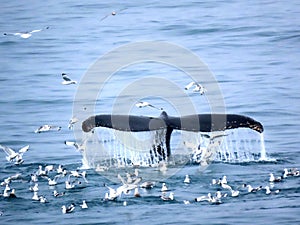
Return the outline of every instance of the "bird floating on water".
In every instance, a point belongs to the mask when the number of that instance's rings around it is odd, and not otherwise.
[[[85,200],[84,199],[81,205],[80,205],[82,209],[87,209],[88,207],[88,206]]]
[[[70,213],[74,211],[75,207],[76,206],[72,203],[71,205],[67,207],[67,206],[64,205],[61,207],[62,211],[63,214]]]
[[[49,29],[48,25],[47,27],[46,27],[43,29],[38,29],[30,31],[24,32],[18,32],[14,33],[8,32],[10,33],[4,33],[3,35],[7,36],[11,35],[12,36],[18,36],[24,39],[30,38],[34,32],[35,33],[36,33],[46,29]]]
[[[24,161],[22,157],[23,157],[23,154],[29,150],[29,145],[27,145],[23,147],[17,152],[12,149],[11,148],[6,146],[0,145],[0,149],[2,149],[7,155],[6,157],[7,161],[11,162],[14,161],[15,163],[15,165],[19,165],[23,163]]]
[[[270,175],[269,182],[273,183],[274,182],[278,182],[282,181],[282,177],[275,177],[273,173],[270,173]]]
[[[71,79],[66,73],[62,73],[62,77],[63,79],[62,84],[64,85],[77,84],[77,81]]]
[[[189,184],[190,183],[190,179],[189,175],[185,175],[184,183]]]

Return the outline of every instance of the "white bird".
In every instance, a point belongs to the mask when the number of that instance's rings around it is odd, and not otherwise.
[[[261,186],[254,188],[250,185],[245,186],[248,188],[248,192],[250,192],[254,193],[262,189],[262,186]]]
[[[47,198],[43,196],[39,196],[39,201],[42,203],[47,203],[48,202]]]
[[[145,182],[143,182],[140,186],[141,188],[150,189],[154,187],[155,186],[155,182],[147,181]]]
[[[270,173],[269,183],[270,182],[274,183],[272,182],[278,182],[282,181],[282,177],[277,177],[276,179],[273,173]]]
[[[170,192],[169,196],[167,196],[163,193],[161,197],[162,200],[167,201],[174,200],[174,193],[172,192]]]
[[[67,206],[64,205],[61,207],[62,211],[63,214],[70,213],[74,211],[75,207],[76,206],[72,203],[71,205],[67,207]]]
[[[34,131],[35,133],[48,132],[46,131],[57,130],[57,131],[61,130],[61,127],[60,126],[56,126],[45,124],[47,125],[43,125],[39,127],[39,128]]]
[[[239,191],[237,190],[231,190],[231,196],[234,197],[238,197],[239,195]]]
[[[39,201],[40,199],[39,195],[38,197],[38,192],[34,192],[33,195],[32,200]]]
[[[100,19],[100,22],[107,18],[109,16],[114,16],[118,14],[116,13],[119,13],[127,9],[128,8],[125,8],[121,9],[117,11],[113,11],[110,13],[106,15]]]
[[[71,79],[66,73],[62,73],[62,77],[63,79],[62,84],[64,85],[77,84],[77,81]]]
[[[166,184],[164,182],[162,185],[161,192],[169,191],[168,190],[168,188]]]
[[[64,170],[63,165],[59,165],[57,169],[56,170],[58,174],[62,174]]]
[[[80,205],[82,209],[87,209],[88,207],[88,206],[85,200],[84,199],[81,205]]]
[[[54,190],[53,193],[54,198],[55,197],[59,197],[64,196],[65,192],[59,193],[56,191],[58,190]]]
[[[6,157],[7,161],[11,161],[9,162],[15,161],[15,164],[18,165],[23,163],[24,162],[23,157],[22,159],[24,153],[28,151],[29,147],[29,145],[27,145],[23,147],[17,152],[10,148],[6,146],[0,145],[0,149],[2,149],[7,155]]]
[[[35,174],[31,174],[31,181],[34,182],[38,182],[38,176]]]
[[[75,187],[76,186],[69,181],[65,181],[65,189],[74,189]]]
[[[198,202],[207,201],[211,201],[212,197],[211,198],[211,193],[209,193],[206,195],[195,198],[195,201]]]
[[[185,175],[184,183],[189,184],[190,183],[190,179],[189,175]]]
[[[79,121],[76,117],[72,117],[69,121],[68,128],[71,129],[73,128],[73,125]]]
[[[185,90],[189,90],[191,87],[195,86],[195,89],[194,87],[193,92],[198,92],[202,95],[205,93],[206,89],[199,83],[193,81],[191,82],[187,85],[185,86]]]
[[[144,101],[141,101],[135,104],[135,106],[139,108],[147,107],[151,107],[159,110],[163,110],[163,108],[159,108],[154,106],[148,102]]]
[[[73,147],[77,148],[75,149],[81,152],[83,152],[85,149],[85,144],[79,144],[75,142],[69,141],[65,141],[65,143],[64,141],[65,145]]]
[[[48,172],[45,168],[45,170],[43,170],[43,166],[41,165],[39,165],[39,168],[36,173],[37,176],[46,176]]]
[[[227,176],[224,175],[222,178],[221,183],[222,184],[227,184]]]
[[[22,38],[26,39],[32,36],[33,33],[39,32],[45,29],[36,29],[38,30],[27,31],[29,32],[24,32],[8,33],[4,33],[4,35],[8,36],[6,35],[20,36]],[[49,29],[49,27],[44,28],[47,29]]]
[[[280,191],[280,189],[276,190],[273,192],[271,191],[269,186],[265,186],[266,193],[267,195],[272,194],[278,194]]]
[[[58,181],[58,179],[62,176],[59,175],[57,175],[52,179],[48,177],[48,179],[47,177],[48,183],[49,186],[53,186],[57,185]]]
[[[35,183],[33,187],[29,187],[29,190],[35,192],[37,192],[39,190],[38,185],[38,183]]]

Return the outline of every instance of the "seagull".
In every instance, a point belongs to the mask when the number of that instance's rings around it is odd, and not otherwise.
[[[38,192],[34,192],[32,199],[32,200],[39,201],[40,199],[39,195],[38,197]]]
[[[84,199],[81,205],[80,205],[82,209],[87,209],[88,207],[88,206],[85,200]]]
[[[154,187],[155,186],[155,182],[147,181],[145,182],[143,182],[140,186],[141,188],[150,189]]]
[[[278,182],[282,181],[282,177],[277,177],[276,179],[273,173],[270,173],[270,175],[269,182],[273,183],[274,182]]]
[[[39,201],[42,203],[47,203],[49,201],[45,198],[47,197],[41,196],[39,196]]]
[[[139,108],[147,107],[151,107],[159,110],[163,110],[163,108],[159,108],[154,106],[148,102],[144,101],[140,101],[134,105]]]
[[[39,32],[45,29],[49,29],[49,27],[47,27],[43,29],[39,29],[26,32],[22,32],[10,33],[4,33],[3,35],[7,36],[8,35],[19,36],[24,39],[26,39],[32,36],[33,33]]]
[[[170,192],[169,196],[167,196],[164,194],[161,196],[160,196],[162,200],[167,201],[174,200],[174,193],[172,192]]]
[[[161,192],[169,191],[168,190],[167,185],[164,183],[162,185]]]
[[[118,13],[123,11],[127,9],[128,8],[124,8],[118,11],[119,12],[113,11],[110,13],[106,15],[100,19],[100,22],[107,18],[107,17],[111,15],[114,16]]]
[[[74,211],[75,207],[76,206],[72,203],[71,205],[67,207],[67,206],[64,205],[61,207],[62,211],[63,214],[70,213]]]
[[[57,180],[62,176],[58,175],[57,175],[53,178],[55,179],[52,179],[48,177],[47,180],[48,180],[48,184],[49,186],[53,186],[57,185]]]
[[[254,193],[262,189],[262,186],[256,187],[258,188],[254,188],[250,185],[245,186],[248,188],[248,192],[250,192]]]
[[[227,176],[224,175],[222,178],[221,183],[222,184],[227,184]]]
[[[31,174],[31,181],[34,182],[38,182],[38,176],[35,174]]]
[[[37,192],[39,190],[38,185],[38,183],[35,183],[33,187],[29,187],[29,190],[35,192]]]
[[[71,79],[66,73],[62,73],[62,77],[63,79],[62,84],[64,85],[77,84],[77,81]]]
[[[73,125],[79,121],[78,118],[74,117],[72,117],[69,121],[68,128],[71,129],[73,128]]]
[[[36,131],[35,129],[35,133],[48,132],[46,131],[57,130],[57,131],[61,130],[61,127],[59,126],[46,125],[48,124],[40,126]]]
[[[16,173],[16,174],[4,179],[3,183],[2,181],[0,185],[3,186],[4,186],[11,183],[12,180],[17,180],[21,178],[21,174],[20,173]]]
[[[75,147],[78,151],[83,152],[85,149],[85,144],[79,144],[75,142],[69,141],[65,141],[65,143],[64,141],[65,145]]]
[[[195,89],[194,87],[193,92],[198,92],[202,95],[204,94],[206,90],[200,83],[192,81],[193,82],[191,82],[187,85],[185,86],[185,90],[189,90],[191,87],[195,86]]]
[[[190,183],[190,179],[189,175],[185,175],[184,183],[189,184]]]
[[[15,161],[15,164],[18,165],[22,164],[25,161],[22,158],[23,154],[28,151],[29,147],[29,145],[27,145],[23,147],[17,152],[16,152],[12,149],[6,146],[0,145],[0,149],[2,149],[7,155],[6,157],[7,161],[11,161],[9,162]]]
[[[56,191],[58,190],[54,190],[53,193],[54,198],[55,197],[59,197],[64,196],[65,192],[59,193]]]
[[[211,198],[211,193],[209,193],[206,195],[195,198],[195,201],[198,202],[207,201],[211,201],[212,197]]]
[[[76,186],[69,181],[65,181],[65,189],[74,189],[75,187]]]
[[[269,186],[265,186],[266,193],[267,195],[272,194],[278,194],[280,191],[280,189],[276,190],[273,192],[272,193]]]

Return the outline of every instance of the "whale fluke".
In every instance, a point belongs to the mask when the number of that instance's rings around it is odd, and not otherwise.
[[[205,132],[224,131],[228,129],[233,129],[242,127],[245,128],[249,128],[257,132],[262,133],[264,129],[261,123],[249,117],[235,114],[199,114],[177,117],[168,116],[166,112],[163,111],[159,117],[152,117],[128,115],[110,115],[106,114],[91,116],[82,123],[82,130],[85,132],[89,132],[96,127],[104,127],[127,132],[133,132],[152,131],[166,129],[165,137],[165,141],[167,153],[167,157],[171,155],[170,143],[171,135],[173,130],[180,130],[196,132]],[[155,148],[160,149],[163,147],[161,146],[155,146]],[[161,154],[165,159],[165,155],[161,153]],[[157,151],[162,153],[164,151]]]
[[[203,132],[224,131],[228,129],[242,128],[249,128],[260,133],[264,131],[263,125],[259,122],[249,117],[241,115],[235,114],[198,114],[179,117],[174,117],[168,116],[166,112],[162,112],[161,117],[152,117],[128,115],[112,115],[104,114],[92,116],[85,120],[82,124],[82,130],[87,133],[96,127],[105,127],[114,129],[122,131],[128,131],[137,132],[146,131],[157,130],[165,128],[197,132]]]

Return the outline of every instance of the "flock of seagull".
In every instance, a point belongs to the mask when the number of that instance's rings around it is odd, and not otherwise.
[[[116,175],[122,185],[116,187],[110,186],[104,182],[104,186],[107,190],[100,199],[103,203],[111,201],[119,202],[127,207],[127,200],[131,198],[143,198],[143,194],[140,193],[141,188],[151,193],[151,189],[156,189],[155,198],[164,201],[173,201],[177,203],[189,204],[201,202],[206,202],[213,205],[217,205],[222,204],[224,199],[235,198],[245,194],[263,192],[267,195],[278,194],[282,190],[274,188],[275,183],[282,182],[287,178],[300,176],[299,170],[295,168],[284,169],[281,176],[275,177],[273,173],[270,173],[269,184],[265,186],[252,187],[250,184],[242,184],[234,188],[230,184],[225,175],[219,179],[213,179],[209,185],[216,193],[210,192],[208,194],[192,197],[188,199],[177,200],[175,194],[175,189],[169,189],[165,182],[144,181],[139,173],[140,169],[136,168],[133,173],[126,172],[124,177],[120,174]],[[21,180],[27,184],[28,192],[32,192],[32,196],[31,200],[34,202],[47,203],[50,201],[55,201],[55,198],[62,198],[71,194],[70,190],[86,188],[89,183],[86,171],[74,170],[67,170],[64,166],[60,165],[56,167],[52,165],[43,166],[39,165],[38,169],[29,175],[24,175],[20,173],[5,178],[0,184],[4,189],[1,195],[4,199],[22,198],[24,196],[18,196],[18,191],[13,187],[13,183]],[[66,204],[61,206],[61,212],[64,214],[74,212],[75,208],[79,206],[82,210],[89,208],[87,199],[83,199],[80,203],[74,203]],[[45,195],[39,194],[40,189],[40,185],[48,185],[52,191],[52,197],[45,197]],[[186,186],[192,185],[193,181],[189,175],[185,175],[182,181]],[[62,193],[57,191],[64,188]],[[115,186],[117,184],[111,184]]]

